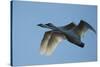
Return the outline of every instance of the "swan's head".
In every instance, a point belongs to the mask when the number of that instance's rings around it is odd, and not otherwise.
[[[53,27],[51,26],[55,26],[51,23],[48,23],[44,25],[50,26]]]

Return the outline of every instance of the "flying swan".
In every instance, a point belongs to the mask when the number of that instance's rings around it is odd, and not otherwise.
[[[84,44],[81,40],[81,37],[84,36],[85,33],[89,30],[91,30],[96,33],[96,32],[91,25],[89,25],[86,21],[82,20],[79,21],[81,22],[77,25],[72,22],[70,24],[63,26],[57,27],[51,23],[43,24],[39,24],[37,25],[43,28],[47,28],[51,30],[50,31],[46,31],[43,38],[41,42],[40,48],[40,52],[43,56],[44,55],[50,56],[54,51],[58,44],[63,40],[67,40],[77,46],[83,48],[85,44],[85,42]]]

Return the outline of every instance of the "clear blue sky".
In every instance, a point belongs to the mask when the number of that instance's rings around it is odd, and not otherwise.
[[[62,26],[67,24],[73,21],[73,23],[74,21],[77,25],[81,19],[85,20],[86,21],[91,25],[92,25],[95,30],[96,30],[97,25],[97,6],[81,5],[66,4],[42,3],[34,2],[14,1],[13,6],[13,64],[16,65],[26,65],[43,64],[60,63],[78,62],[85,61],[96,61],[97,55],[97,47],[96,40],[97,42],[96,35],[92,32],[90,31],[85,34],[88,34],[83,37],[82,40],[85,44],[85,46],[84,48],[80,48],[67,41],[62,41],[56,49],[54,53],[50,56],[44,56],[40,55],[39,50],[41,41],[43,37],[45,31],[48,31],[48,29],[44,29],[37,26],[37,24],[42,23],[46,23],[50,22],[56,25],[57,26]]]

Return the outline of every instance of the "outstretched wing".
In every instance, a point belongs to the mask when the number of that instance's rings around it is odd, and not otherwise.
[[[41,42],[40,49],[40,53],[43,54],[46,52],[46,47],[47,49],[48,42],[51,37],[52,33],[52,31],[49,31],[45,32],[44,36]]]
[[[83,34],[86,33],[89,29],[96,33],[96,32],[91,25],[90,25],[86,22],[82,20],[81,20],[79,24],[74,30],[79,36],[85,35]]]
[[[72,29],[76,27],[76,23],[75,25],[73,22],[69,24],[62,27],[63,29],[68,30]]]
[[[47,54],[48,56],[52,54],[57,46],[61,41],[65,39],[65,38],[64,34],[63,34],[59,32],[53,32],[47,46],[46,52],[46,56]]]

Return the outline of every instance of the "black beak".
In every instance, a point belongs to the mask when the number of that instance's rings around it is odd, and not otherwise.
[[[37,26],[42,26],[44,24],[37,24]]]

